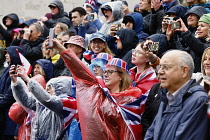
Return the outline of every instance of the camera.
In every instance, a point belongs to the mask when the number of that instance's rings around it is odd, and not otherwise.
[[[94,15],[87,15],[86,20],[91,21],[94,19]]]
[[[14,72],[13,70],[12,74],[16,74],[17,65],[14,66]]]
[[[121,24],[113,24],[115,25],[115,29],[113,30],[117,31],[121,29]]]
[[[171,21],[173,21],[174,17],[166,17],[165,19],[165,23],[168,24],[170,24]]]
[[[146,51],[153,52],[157,52],[159,48],[159,42],[153,42],[148,44],[146,49],[148,50]]]
[[[22,29],[23,30],[19,30],[20,35],[21,34],[24,34],[25,31]],[[29,32],[32,33],[32,30]]]
[[[180,29],[181,27],[181,26],[180,22],[174,21],[170,24],[172,24],[171,27],[173,29]]]

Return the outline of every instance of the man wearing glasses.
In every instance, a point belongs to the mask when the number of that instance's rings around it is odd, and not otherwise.
[[[40,20],[41,21],[44,23],[47,28],[53,28],[55,25],[55,23],[60,22],[65,23],[69,27],[71,26],[71,22],[69,18],[64,16],[64,9],[63,4],[60,0],[56,0],[52,2],[51,2],[49,6],[47,6],[51,9],[51,13],[52,17],[53,18],[49,19],[46,17],[41,17]]]
[[[207,112],[207,104],[208,99],[207,95],[202,87],[195,82],[195,80],[192,80],[191,77],[194,69],[194,65],[192,57],[187,53],[183,51],[176,50],[172,50],[163,55],[162,59],[161,57],[158,73],[159,78],[161,87],[166,89],[169,91],[165,94],[162,94],[160,107],[154,121],[151,126],[146,133],[145,140],[180,140],[205,140],[207,136],[208,125]]]

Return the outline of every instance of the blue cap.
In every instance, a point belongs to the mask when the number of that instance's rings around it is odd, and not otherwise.
[[[90,42],[91,41],[94,39],[100,39],[104,42],[106,42],[106,38],[104,34],[99,32],[95,32],[97,33],[93,33],[90,38]]]

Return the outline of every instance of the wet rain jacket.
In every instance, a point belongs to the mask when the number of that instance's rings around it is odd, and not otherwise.
[[[109,139],[114,140],[125,140],[140,139],[142,135],[140,133],[141,127],[137,125],[135,129],[137,134],[135,138],[133,136],[131,132],[123,119],[121,114],[118,112],[117,107],[104,93],[96,78],[92,73],[88,67],[76,56],[72,50],[68,49],[67,51],[61,53],[61,56],[67,66],[71,72],[75,80],[77,88],[77,96],[76,94],[78,112],[83,140],[97,140],[95,139],[105,140]],[[116,99],[117,103],[122,105],[130,103],[136,100],[142,93],[137,87],[133,87],[119,93],[110,94]]]
[[[42,140],[52,140],[58,138],[61,134],[62,130],[66,128],[69,124],[74,116],[76,112],[76,104],[74,98],[69,97],[71,96],[75,96],[75,93],[73,94],[71,86],[72,82],[72,78],[70,77],[60,77],[58,78],[54,78],[49,81],[48,80],[47,86],[51,86],[54,92],[52,96],[49,95],[41,86],[36,80],[31,79],[28,84],[28,87],[31,92],[31,93],[29,93],[25,84],[22,80],[18,78],[18,80],[16,83],[12,83],[12,86],[13,94],[16,100],[29,112],[32,110],[36,111],[35,117],[32,123],[32,130],[31,139]],[[72,112],[68,111],[68,107],[69,108],[73,109]],[[33,96],[31,95],[32,92]],[[65,136],[64,139],[66,138]]]

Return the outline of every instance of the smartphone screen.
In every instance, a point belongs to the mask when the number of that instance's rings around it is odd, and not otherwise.
[[[53,47],[53,43],[52,39],[54,38],[54,28],[50,28],[49,37],[49,47]]]

